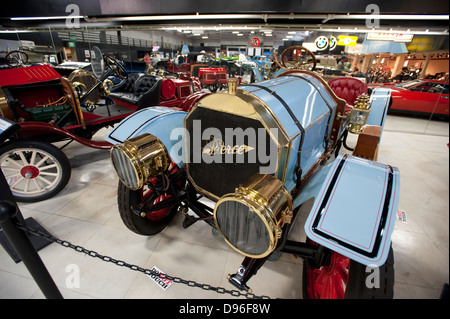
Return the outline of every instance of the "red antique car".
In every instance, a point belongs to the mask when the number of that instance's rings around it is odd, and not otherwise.
[[[214,61],[214,57],[210,54],[202,52],[203,53],[190,53],[188,54],[185,62],[176,64],[174,61],[168,61],[167,69],[169,73],[177,74],[177,76],[181,79],[194,81],[194,83],[199,83],[201,88],[209,89],[211,92],[215,92],[227,86],[227,70],[225,67],[213,65]]]
[[[203,52],[193,52],[188,54],[184,57],[185,56],[180,56],[177,58],[167,61],[167,70],[169,73],[176,74],[182,73],[185,74],[191,71],[191,66],[200,62],[197,60],[204,60],[208,59],[208,60],[213,58],[212,56]]]
[[[443,116],[448,118],[449,114],[449,86],[448,81],[417,79],[415,80],[395,85],[389,84],[388,85],[391,90],[391,99],[390,112],[401,112],[415,114],[433,114]],[[376,87],[380,85],[370,86],[371,88]]]
[[[196,79],[200,82],[202,88],[208,88],[211,92],[215,92],[224,88],[227,86],[227,72],[225,67],[211,67],[202,65],[196,66],[195,65],[192,67],[191,78]]]
[[[160,77],[147,74],[127,74],[121,63],[114,58],[104,56],[103,60],[109,68],[98,80],[92,74],[80,69],[73,72],[68,78],[63,77],[48,65],[41,65],[0,70],[0,116],[20,125],[20,129],[9,140],[0,145],[0,167],[17,201],[30,202],[39,201],[52,197],[64,188],[70,179],[71,171],[70,162],[65,154],[51,143],[64,140],[76,141],[86,146],[98,149],[109,149],[112,145],[105,141],[95,141],[90,138],[100,129],[113,125],[132,113],[143,107],[161,105],[186,110],[195,102],[196,95],[191,96],[192,90],[189,81],[175,80],[166,80]],[[120,101],[120,94],[109,92],[113,85],[110,76],[115,76],[121,79],[119,87],[127,86],[128,90]],[[102,56],[99,49],[98,56]]]

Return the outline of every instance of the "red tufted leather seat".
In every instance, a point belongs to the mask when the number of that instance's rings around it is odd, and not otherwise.
[[[333,79],[328,82],[329,87],[331,88],[338,97],[344,99],[347,103],[345,110],[345,116],[353,107],[354,103],[359,95],[364,94],[362,93],[368,94],[368,87],[366,83],[356,78],[350,77],[341,77]]]

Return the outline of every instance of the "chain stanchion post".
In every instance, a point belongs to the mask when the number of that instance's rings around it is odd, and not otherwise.
[[[18,221],[17,216],[18,209],[15,203],[8,201],[0,201],[0,226],[13,247],[24,263],[33,278],[47,299],[64,299],[36,250],[32,244],[25,231],[16,227]]]

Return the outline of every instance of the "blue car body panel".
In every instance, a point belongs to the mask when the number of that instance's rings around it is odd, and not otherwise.
[[[290,148],[290,154],[297,154],[289,157],[285,183],[287,189],[292,190],[296,185],[297,176],[295,173],[298,152],[302,137],[303,141],[301,153],[301,164],[303,175],[313,166],[325,151],[325,146],[324,137],[329,136],[328,125],[334,117],[337,105],[335,101],[329,96],[329,94],[316,79],[307,74],[301,74],[296,76],[285,76],[263,82],[257,84],[271,90],[267,91],[256,86],[240,86],[239,89],[243,90],[255,96],[267,104],[286,132],[291,143]],[[304,130],[303,134],[279,99],[272,95],[269,91],[276,91],[277,95],[288,105]]]

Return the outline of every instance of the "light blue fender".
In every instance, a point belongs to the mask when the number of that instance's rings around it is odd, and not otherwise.
[[[120,122],[108,135],[106,140],[113,144],[122,144],[126,140],[145,133],[149,133],[157,137],[165,146],[168,151],[172,161],[180,167],[184,165],[185,161],[184,146],[184,122],[187,112],[180,111],[165,107],[152,107],[142,109],[130,115]]]
[[[305,232],[310,239],[353,260],[363,264],[380,266],[385,263],[391,244],[391,237],[394,227],[399,198],[400,182],[399,172],[397,168],[356,157],[341,154],[318,173],[294,200],[294,208],[311,197],[315,197],[313,206],[305,224]]]

